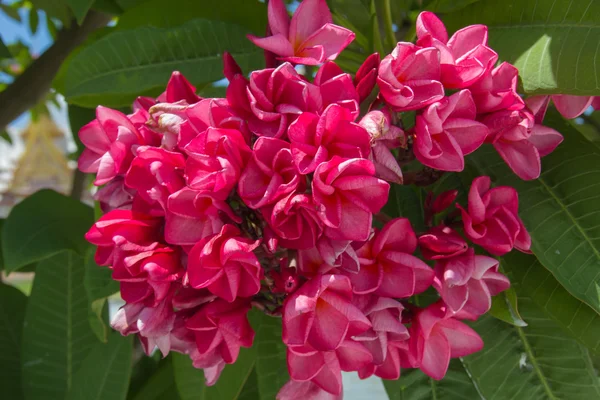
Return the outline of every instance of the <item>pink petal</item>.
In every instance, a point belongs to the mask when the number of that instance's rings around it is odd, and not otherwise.
[[[303,42],[297,50],[299,54],[303,54],[303,49],[322,45],[324,54],[323,55],[324,59],[330,60],[334,60],[342,51],[345,48],[354,40],[355,35],[351,30],[329,23],[321,27]]]
[[[281,34],[275,34],[275,35],[263,38],[260,38],[253,35],[247,35],[248,39],[257,46],[264,49],[272,52],[280,56],[294,56],[294,50],[292,45],[287,38]]]
[[[272,35],[280,34],[287,38],[289,37],[289,32],[290,18],[287,11],[285,4],[283,0],[270,0],[268,3],[268,16],[269,26]]]
[[[451,349],[451,357],[463,357],[473,353],[479,351],[483,348],[483,342],[479,335],[471,328],[465,324],[453,318],[450,318],[445,320],[438,325],[443,332]]]
[[[531,135],[528,140],[535,146],[541,158],[551,153],[564,139],[562,135],[558,132],[553,129],[539,124],[535,124],[531,131]]]
[[[569,119],[573,119],[577,117],[583,113],[591,104],[594,99],[594,96],[585,96],[563,95],[552,95],[551,97],[554,104],[559,112],[564,118]]]
[[[452,53],[455,58],[459,58],[476,48],[478,45],[487,45],[487,38],[488,30],[486,25],[471,25],[457,31],[448,41],[447,46],[452,49]]]
[[[493,144],[495,148],[504,160],[517,176],[524,180],[531,180],[536,179],[539,177],[541,170],[541,165],[539,152],[533,144],[526,140],[522,140],[522,141],[510,142],[499,141]]]
[[[445,375],[449,365],[451,351],[449,342],[444,335],[438,333],[430,336],[425,341],[421,363],[419,367],[424,373],[437,380],[441,380]]]
[[[303,42],[324,25],[332,22],[332,17],[326,2],[325,0],[303,0],[300,4],[292,17],[289,33],[289,37],[291,42],[298,44]]]
[[[417,19],[416,24],[417,38],[421,39],[429,35],[434,39],[436,39],[445,44],[448,40],[448,35],[445,27],[443,23],[434,13],[425,11],[420,13]]]

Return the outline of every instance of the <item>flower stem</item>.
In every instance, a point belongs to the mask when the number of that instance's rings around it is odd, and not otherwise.
[[[389,43],[390,48],[394,47],[397,41],[393,27],[393,22],[391,14],[391,7],[390,0],[383,0],[383,17],[386,35],[386,38]]]

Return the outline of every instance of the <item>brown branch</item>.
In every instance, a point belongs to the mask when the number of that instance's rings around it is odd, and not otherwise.
[[[444,173],[444,171],[436,170],[425,166],[422,170],[418,171],[411,171],[405,172],[403,177],[405,185],[412,184],[419,186],[428,186],[434,183],[440,179]]]
[[[70,197],[75,199],[80,200],[83,193],[85,189],[87,179],[87,175],[80,171],[77,167],[73,173],[73,179],[72,186],[70,194]]]
[[[90,11],[80,27],[73,21],[70,27],[59,32],[56,41],[19,76],[15,79],[13,83],[0,93],[0,131],[4,130],[9,123],[35,105],[44,98],[50,89],[53,80],[63,62],[74,49],[85,41],[89,34],[107,24],[111,17],[101,13]]]

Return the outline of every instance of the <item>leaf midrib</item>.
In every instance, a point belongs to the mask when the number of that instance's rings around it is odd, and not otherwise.
[[[600,253],[592,242],[590,238],[585,231],[580,225],[577,220],[565,206],[561,200],[554,192],[550,186],[544,181],[543,176],[540,176],[538,180],[544,188],[557,203],[573,223],[581,234],[585,240],[590,246],[597,259],[600,260]]]
[[[524,346],[527,355],[545,391],[548,396],[551,400],[559,400],[554,395],[550,387],[546,378],[538,364],[529,342],[526,337],[523,331],[520,327],[514,326]]]

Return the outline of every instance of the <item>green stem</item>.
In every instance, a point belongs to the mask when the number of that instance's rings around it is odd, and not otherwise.
[[[389,43],[390,48],[392,48],[396,45],[397,41],[393,27],[393,22],[391,14],[391,7],[390,0],[383,0],[383,16],[385,28],[386,36],[387,40]]]

